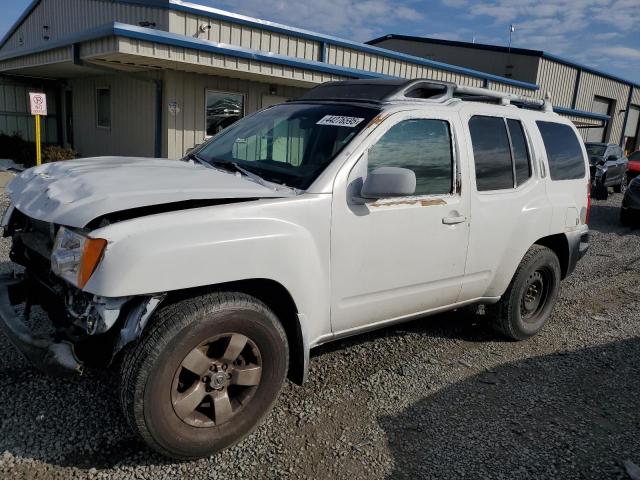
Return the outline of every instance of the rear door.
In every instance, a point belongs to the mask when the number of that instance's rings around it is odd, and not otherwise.
[[[503,109],[497,110],[483,109],[481,114],[471,106],[461,113],[463,122],[468,122],[470,155],[473,160],[472,180],[471,227],[467,265],[461,301],[502,295],[519,261],[538,235],[538,229],[546,231],[550,214],[545,185],[535,174],[529,130],[516,112],[507,112]]]

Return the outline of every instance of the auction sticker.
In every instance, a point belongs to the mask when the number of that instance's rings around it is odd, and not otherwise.
[[[335,126],[348,127],[352,128],[356,126],[364,120],[363,118],[344,116],[327,115],[317,122],[317,125],[326,125]]]

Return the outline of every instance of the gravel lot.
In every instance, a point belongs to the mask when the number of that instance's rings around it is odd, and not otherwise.
[[[119,410],[116,375],[112,372],[90,372],[80,380],[63,381],[45,377],[33,370],[0,334],[0,478],[220,478],[341,478],[356,479],[409,478],[533,478],[628,478],[622,462],[629,460],[640,466],[640,332],[640,231],[619,227],[618,212],[621,195],[613,195],[606,201],[594,202],[592,213],[592,249],[564,285],[551,322],[539,336],[526,342],[512,343],[495,336],[483,323],[482,316],[459,311],[379,331],[319,348],[313,352],[309,383],[302,388],[287,383],[273,413],[253,435],[231,449],[209,459],[188,463],[172,463],[149,452],[127,429]],[[7,240],[0,240],[1,269],[9,269]]]

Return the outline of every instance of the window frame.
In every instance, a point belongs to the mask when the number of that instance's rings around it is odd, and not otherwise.
[[[204,103],[203,107],[204,127],[204,140],[208,140],[214,136],[207,133],[207,97],[209,92],[222,94],[225,95],[225,94],[240,95],[242,98],[242,116],[239,118],[241,119],[246,117],[246,102],[248,95],[246,92],[239,92],[235,91],[223,90],[212,88],[205,87],[204,92]]]
[[[451,153],[452,170],[451,189],[449,193],[429,194],[415,194],[402,196],[388,197],[378,200],[378,202],[386,200],[396,200],[399,198],[411,200],[418,200],[428,198],[449,198],[459,196],[461,191],[459,171],[459,150],[457,140],[457,134],[451,119],[438,116],[429,117],[422,115],[401,115],[395,122],[387,125],[387,128],[374,138],[372,138],[371,143],[365,148],[364,155],[366,162],[366,167],[365,171],[368,176],[369,172],[369,161],[368,163],[369,152],[391,129],[403,122],[414,120],[432,120],[444,122],[448,127]]]
[[[106,130],[111,130],[113,125],[113,109],[112,90],[110,85],[99,85],[95,87],[95,124],[97,129]],[[99,112],[99,96],[98,92],[105,90],[109,92],[109,125],[101,125],[99,121],[100,117]]]
[[[489,194],[493,195],[500,194],[508,194],[513,192],[517,192],[529,185],[540,172],[534,158],[537,158],[526,122],[523,118],[515,116],[492,112],[473,112],[468,115],[466,126],[469,142],[470,150],[473,158],[475,191],[478,194]],[[473,117],[490,117],[503,119],[504,124],[509,144],[509,148],[511,159],[512,169],[513,187],[509,188],[490,190],[478,190],[477,183],[477,176],[475,158],[475,154],[469,123]],[[522,128],[528,155],[528,160],[531,174],[527,180],[519,185],[517,185],[517,180],[512,140],[507,120],[511,120],[518,121]]]

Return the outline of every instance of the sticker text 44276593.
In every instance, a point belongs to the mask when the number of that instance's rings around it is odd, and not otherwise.
[[[352,128],[356,126],[364,120],[364,118],[353,117],[345,116],[327,115],[317,122],[317,125],[326,125],[335,126],[348,127]]]

